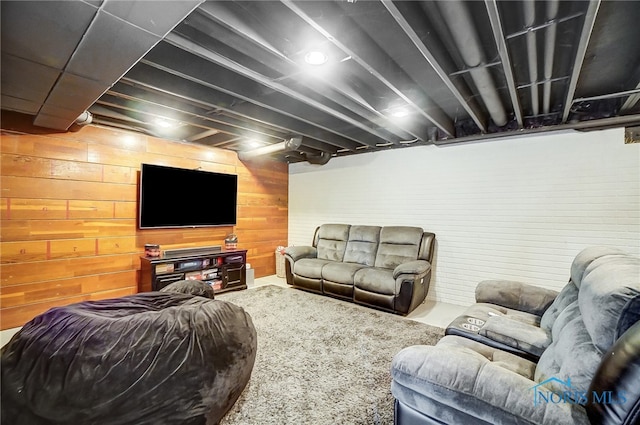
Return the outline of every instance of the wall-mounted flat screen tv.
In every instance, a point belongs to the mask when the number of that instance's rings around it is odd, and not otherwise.
[[[199,227],[236,225],[238,175],[226,174],[148,164],[142,164],[141,169],[139,193],[139,229],[162,228]]]

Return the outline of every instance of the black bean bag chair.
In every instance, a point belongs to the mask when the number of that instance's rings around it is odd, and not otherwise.
[[[180,281],[174,282],[160,289],[160,292],[174,292],[199,296],[202,296],[210,299],[214,299],[214,289],[208,284],[204,282],[197,280],[182,280]]]
[[[49,310],[25,325],[1,351],[1,421],[2,425],[81,424],[217,424],[235,402],[247,384],[254,364],[257,346],[256,332],[249,315],[241,308],[231,303],[178,293],[149,292],[114,299],[79,303]]]

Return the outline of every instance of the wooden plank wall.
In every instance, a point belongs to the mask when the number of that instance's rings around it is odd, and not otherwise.
[[[0,328],[7,329],[20,326],[49,308],[80,301],[116,297],[151,289],[139,286],[140,257],[147,242],[161,244],[161,249],[219,245],[230,232],[238,234],[240,248],[248,249],[248,257],[257,277],[275,274],[275,248],[288,242],[288,165],[271,161],[242,164],[234,152],[193,144],[179,143],[126,131],[91,125],[66,132],[57,132],[31,126],[31,117],[2,111],[1,155]],[[238,225],[209,228],[141,230],[137,229],[137,204],[140,163],[147,163],[235,174],[239,175]],[[167,189],[167,201],[194,207],[215,208],[215,192],[203,192],[202,199],[181,199],[179,187]]]

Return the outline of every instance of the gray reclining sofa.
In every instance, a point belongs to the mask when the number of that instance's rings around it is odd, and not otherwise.
[[[311,246],[296,246],[288,247],[285,252],[285,270],[287,283],[293,287],[351,301],[359,304],[403,315],[410,313],[426,298],[429,286],[435,241],[435,235],[418,227],[398,226],[374,226],[339,224],[323,224],[316,229]]]
[[[475,294],[476,304],[471,306],[448,326],[445,335],[457,335],[476,340],[492,347],[501,349],[531,360],[536,361],[551,342],[551,328],[561,311],[577,297],[578,289],[576,282],[580,282],[586,268],[595,260],[606,255],[625,254],[621,250],[610,247],[593,246],[581,251],[572,262],[569,283],[559,292],[517,281],[497,280],[482,281],[477,285]]]
[[[392,392],[396,400],[395,423],[401,425],[436,424],[639,424],[640,417],[640,259],[609,248],[591,247],[578,254],[572,264],[570,282],[549,304],[547,299],[550,294],[527,286],[508,284],[502,289],[495,281],[480,289],[482,303],[472,307],[449,327],[458,327],[455,334],[450,331],[434,346],[411,346],[400,351],[392,361]],[[489,287],[494,287],[494,297],[490,295]],[[463,322],[474,326],[462,327]]]

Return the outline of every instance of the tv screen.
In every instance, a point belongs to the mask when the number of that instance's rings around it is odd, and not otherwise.
[[[140,180],[139,217],[139,229],[158,228],[198,227],[232,225],[236,225],[237,193],[237,175],[233,175],[147,164],[142,164]]]

